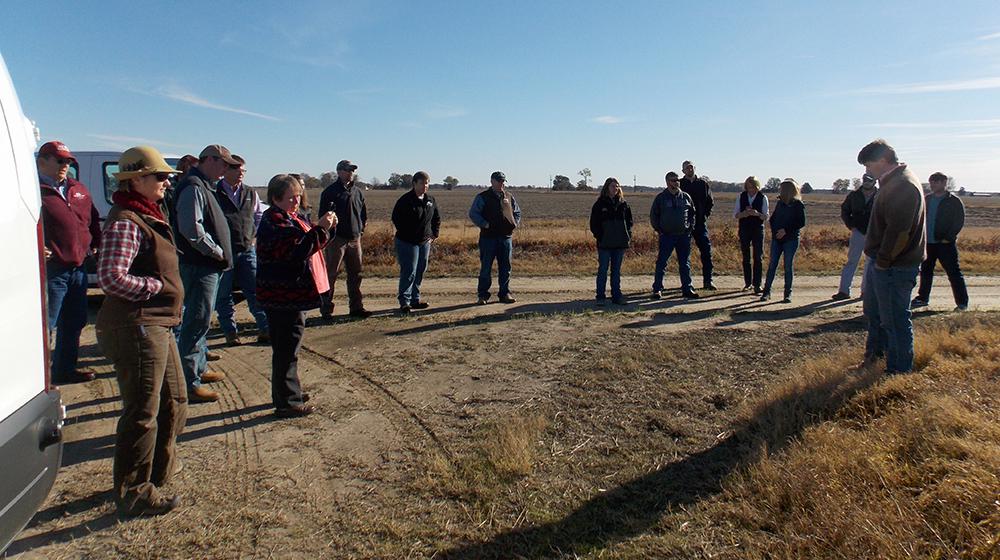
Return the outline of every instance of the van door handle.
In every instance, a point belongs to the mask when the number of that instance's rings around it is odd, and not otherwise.
[[[63,440],[63,435],[61,427],[54,427],[46,430],[41,439],[39,447],[41,451],[42,451],[51,446],[59,443]]]

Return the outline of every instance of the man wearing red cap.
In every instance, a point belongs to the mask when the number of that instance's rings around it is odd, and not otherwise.
[[[86,186],[68,176],[69,168],[77,160],[63,142],[51,141],[40,147],[36,160],[40,182],[45,246],[49,328],[57,330],[51,369],[53,382],[64,383],[93,380],[93,373],[76,371],[80,334],[87,321],[87,297],[88,279],[83,264],[88,255],[93,254],[100,242],[99,216]]]

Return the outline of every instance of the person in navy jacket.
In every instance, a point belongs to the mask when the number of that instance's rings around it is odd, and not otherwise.
[[[790,303],[792,291],[794,260],[799,244],[800,231],[805,225],[806,221],[804,204],[801,199],[800,188],[797,182],[793,179],[786,179],[780,184],[779,199],[772,213],[769,221],[771,228],[771,240],[770,259],[767,276],[761,301],[769,300],[772,286],[776,272],[779,258],[783,258],[785,281],[783,303]]]

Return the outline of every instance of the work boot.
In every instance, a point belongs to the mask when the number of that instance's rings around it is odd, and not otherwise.
[[[200,378],[203,383],[211,383],[221,381],[225,378],[225,374],[215,371],[206,371],[201,374]]]
[[[149,517],[163,515],[177,508],[180,504],[180,497],[176,495],[170,498],[162,498],[155,503],[144,505],[138,505],[127,511],[120,511],[120,515],[124,517]]]
[[[221,360],[221,355],[217,353],[211,351],[207,351],[206,354],[206,361],[217,361]]]
[[[508,304],[516,303],[516,299],[509,294],[500,297],[499,300],[501,303]]]
[[[708,280],[703,283],[703,289],[707,291],[715,291],[718,289],[717,288],[711,280]]]
[[[199,387],[192,388],[188,390],[188,401],[191,403],[197,403],[214,402],[219,399],[219,394],[203,386],[197,386]]]

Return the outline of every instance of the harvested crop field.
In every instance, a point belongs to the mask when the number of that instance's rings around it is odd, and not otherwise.
[[[184,469],[169,486],[184,497],[183,508],[160,519],[119,521],[109,497],[117,393],[113,374],[86,331],[83,360],[99,380],[63,388],[69,412],[64,465],[48,503],[10,549],[13,558],[589,558],[942,557],[995,558],[1000,511],[995,449],[1000,443],[996,394],[1000,279],[977,276],[970,280],[974,312],[954,315],[944,292],[918,318],[920,372],[883,380],[875,371],[852,375],[849,365],[859,361],[864,336],[858,301],[830,302],[832,279],[803,276],[792,304],[761,303],[739,291],[736,278],[720,278],[721,291],[696,302],[644,299],[648,277],[627,277],[624,286],[634,301],[624,308],[593,308],[591,280],[569,277],[516,279],[517,304],[472,306],[469,280],[439,278],[425,285],[432,308],[408,318],[392,315],[394,285],[390,280],[365,281],[376,316],[365,321],[309,319],[299,372],[320,412],[302,420],[275,420],[269,406],[269,348],[255,345],[224,348],[217,332],[210,342],[224,357],[213,366],[227,375],[219,403],[192,405],[180,446]],[[895,501],[901,508],[892,525],[879,526],[875,508]],[[871,466],[854,474],[851,446],[874,453]],[[876,524],[858,534],[843,524],[856,517]],[[894,423],[912,416],[921,422],[909,436]],[[851,494],[849,481],[864,482],[865,495]],[[838,509],[823,503],[825,493],[836,492]],[[905,448],[904,464],[888,460]],[[881,476],[889,488],[871,487]]]

